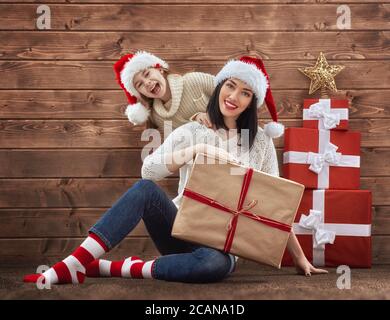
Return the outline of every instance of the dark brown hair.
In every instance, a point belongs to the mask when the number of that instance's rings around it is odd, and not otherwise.
[[[251,148],[253,144],[258,131],[257,104],[257,98],[254,94],[250,103],[246,110],[242,112],[239,116],[236,121],[237,127],[237,133],[240,134],[242,129],[249,129],[249,148]],[[222,82],[215,88],[207,106],[207,113],[209,117],[211,122],[215,125],[216,129],[222,128],[228,130],[228,128],[225,124],[223,115],[220,110],[219,101],[219,96],[221,89],[223,85],[227,79]]]

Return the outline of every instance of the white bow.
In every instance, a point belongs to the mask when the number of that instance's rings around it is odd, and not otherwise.
[[[328,112],[329,110],[329,106],[328,102],[322,100],[312,105],[311,105],[308,111],[309,116],[312,118],[323,119],[323,124],[325,129],[330,129],[334,128],[338,125],[340,124],[340,115],[341,114]]]
[[[309,229],[313,231],[313,247],[316,248],[323,244],[329,243],[333,244],[335,239],[336,233],[332,231],[326,230],[324,227],[323,219],[323,215],[321,211],[317,210],[311,210],[308,216],[302,214],[299,223],[299,225],[304,228]]]
[[[319,153],[308,152],[307,159],[307,163],[311,164],[310,165],[309,169],[314,172],[318,174],[320,173],[326,163],[328,165],[332,164],[336,165],[340,162],[342,154],[336,152],[338,148],[339,147],[329,142],[325,149],[325,152],[321,154]]]

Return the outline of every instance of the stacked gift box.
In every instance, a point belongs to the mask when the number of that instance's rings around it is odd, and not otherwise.
[[[371,192],[367,190],[359,190],[360,184],[360,145],[361,137],[360,132],[348,131],[348,100],[322,99],[305,99],[303,113],[303,128],[287,128],[285,134],[283,161],[283,177],[305,185],[305,191],[293,225],[293,229],[308,259],[316,266],[323,266],[336,267],[340,265],[347,265],[351,267],[371,267],[371,211],[372,203]],[[291,257],[285,252],[282,265],[292,265]]]

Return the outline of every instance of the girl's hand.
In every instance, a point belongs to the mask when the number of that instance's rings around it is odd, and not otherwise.
[[[208,113],[203,112],[198,114],[197,114],[195,118],[195,121],[199,122],[199,123],[204,125],[208,127],[209,128],[213,127],[212,126],[211,122],[207,114]]]
[[[313,266],[307,259],[304,255],[300,257],[293,260],[298,274],[301,274],[307,276],[311,276],[312,272],[314,274],[326,274],[329,272],[326,270],[322,269],[318,269]]]
[[[137,98],[142,105],[148,110],[152,109],[151,108],[151,104],[148,100],[143,98],[144,97],[139,97]]]

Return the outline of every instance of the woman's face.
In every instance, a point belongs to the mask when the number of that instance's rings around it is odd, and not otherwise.
[[[236,78],[230,78],[224,82],[221,88],[219,96],[219,106],[220,110],[224,117],[229,117],[237,119],[242,112],[245,111],[251,102],[253,97],[253,92],[248,85],[247,85],[242,81]]]
[[[133,85],[136,90],[141,94],[148,98],[157,99],[161,99],[164,95],[167,89],[167,81],[163,74],[164,71],[161,69],[153,68],[149,68],[135,74],[133,81]]]

